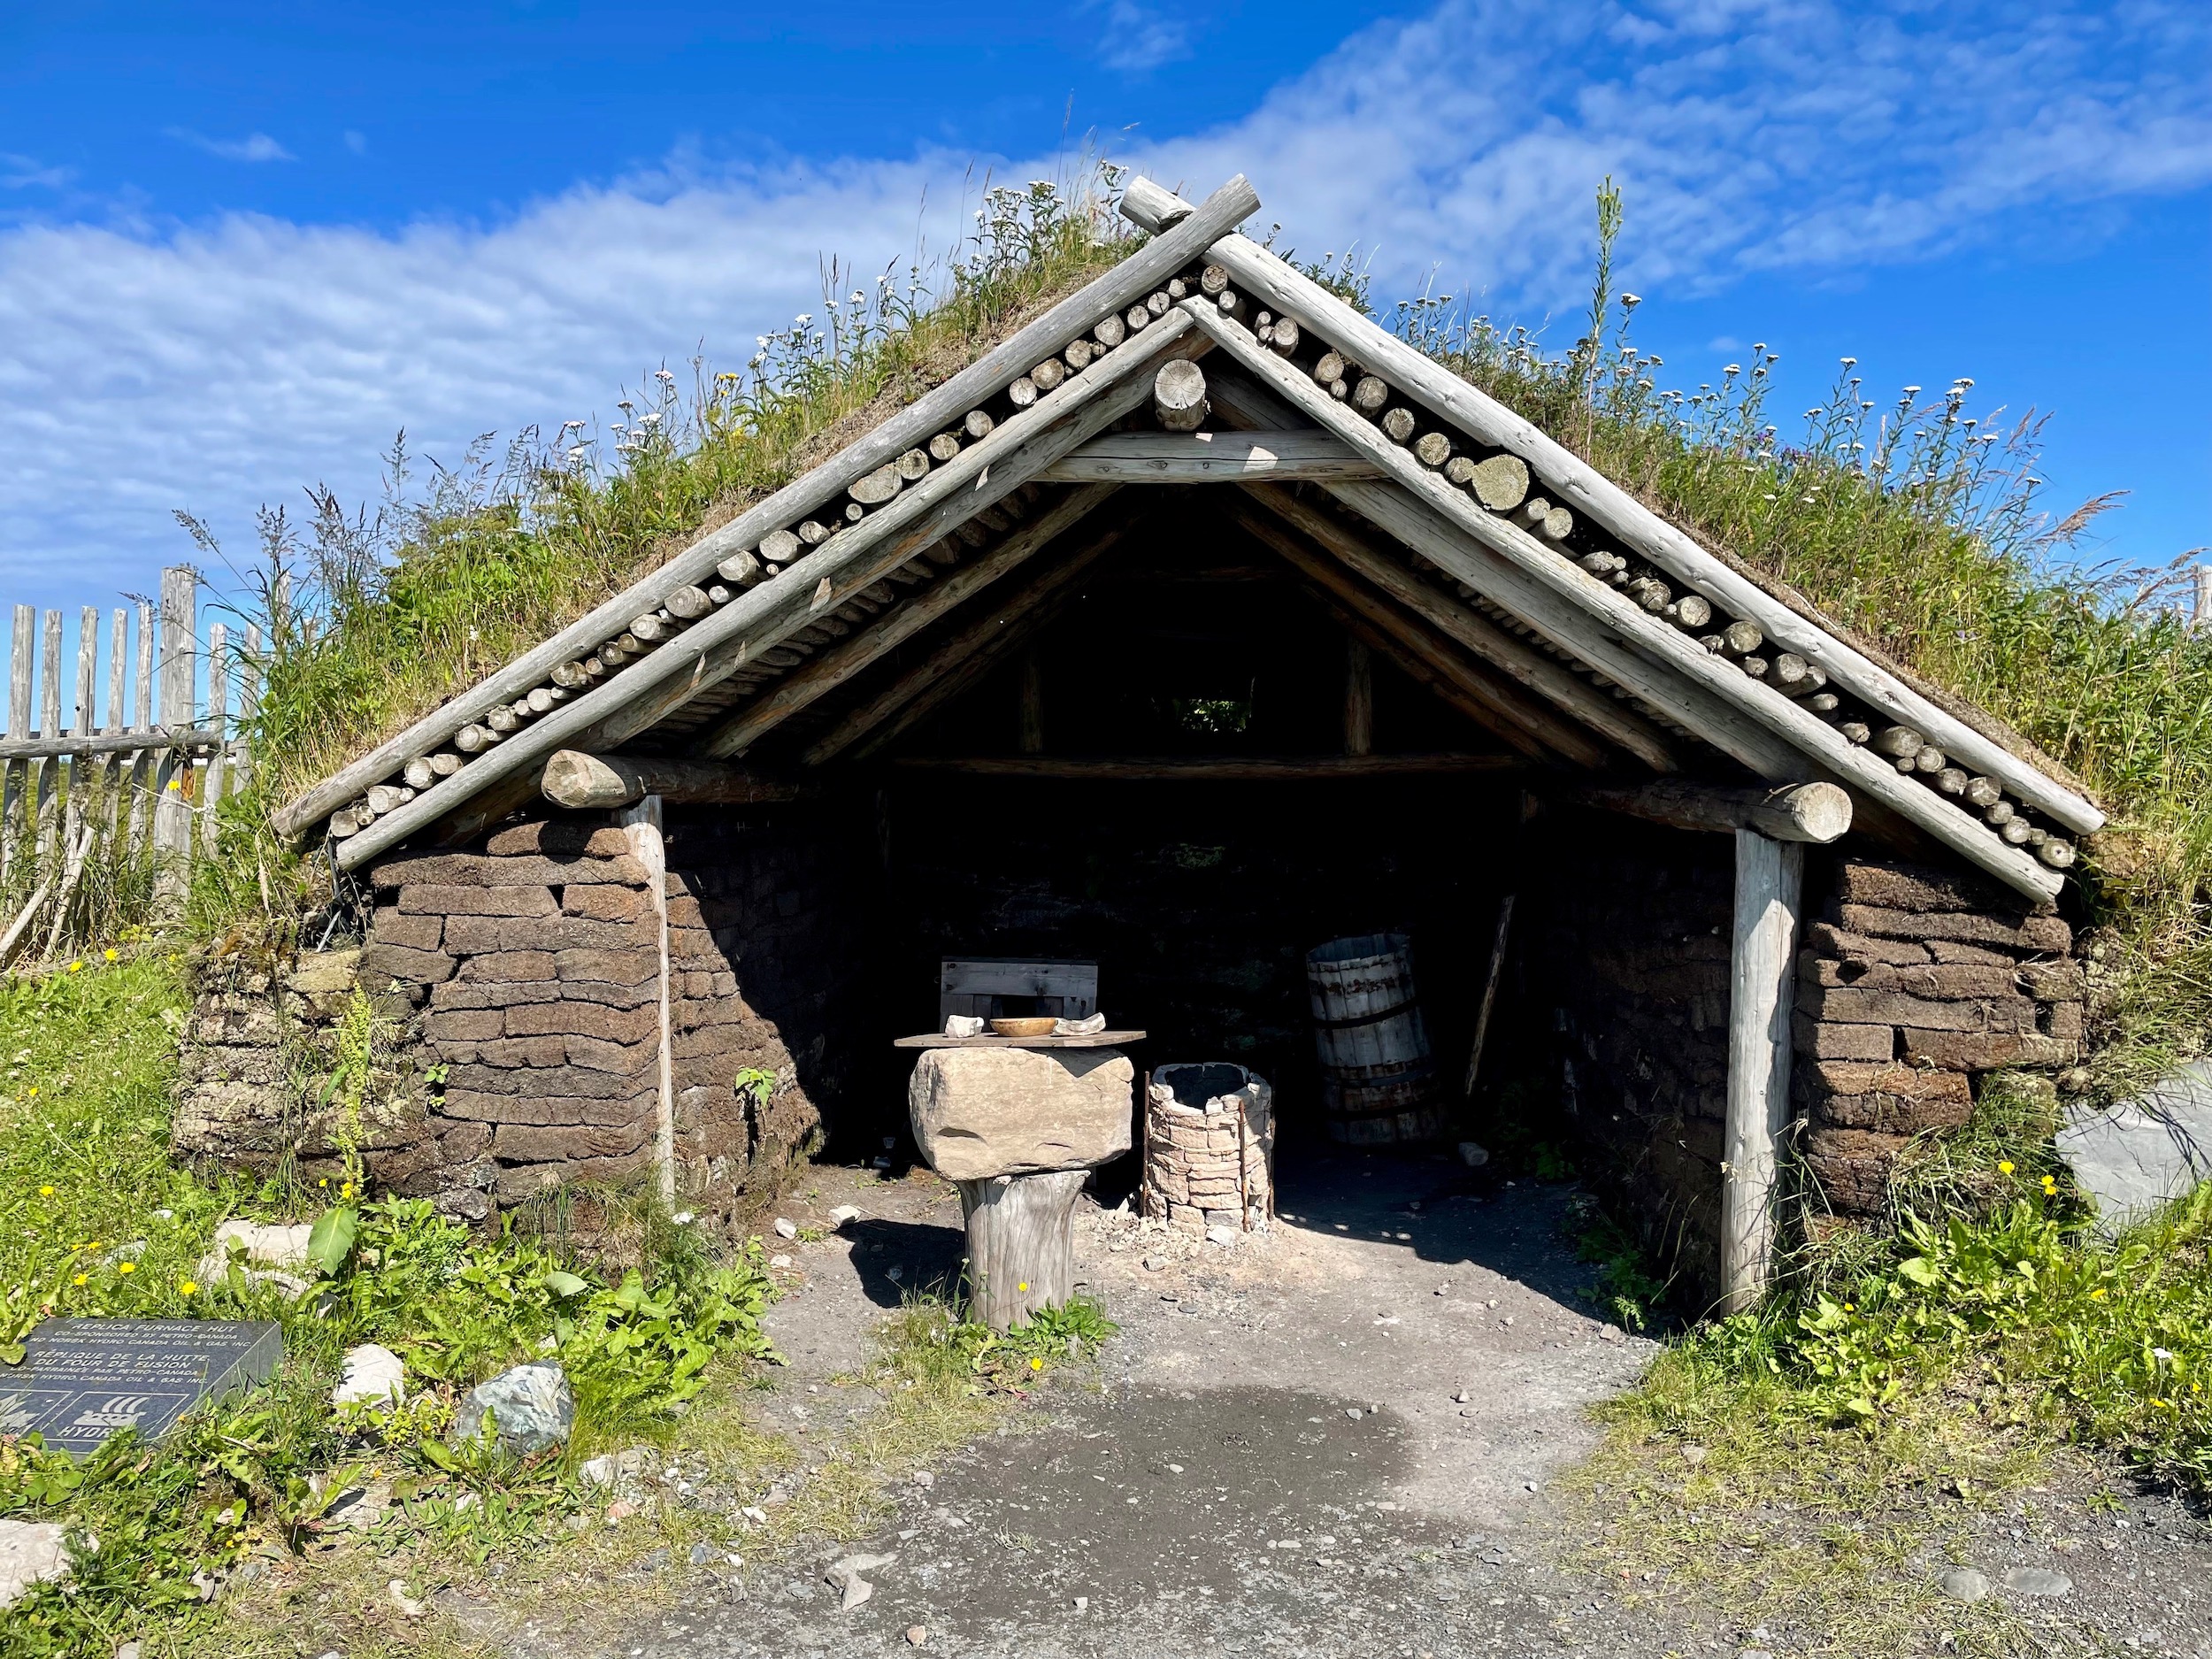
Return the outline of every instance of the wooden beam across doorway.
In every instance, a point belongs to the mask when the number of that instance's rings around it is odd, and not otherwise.
[[[1049,482],[1195,484],[1272,480],[1372,479],[1383,477],[1381,468],[1327,433],[1304,428],[1281,431],[1133,432],[1102,434],[1069,452],[1041,474]]]
[[[1565,797],[1578,804],[1612,811],[1684,830],[1722,833],[1754,829],[1775,840],[1819,844],[1835,841],[1851,828],[1854,803],[1848,792],[1834,783],[1817,781],[1773,788],[1736,788],[1671,779],[1632,787],[1596,787],[1576,790]]]
[[[742,805],[787,802],[799,798],[805,789],[796,782],[764,778],[744,768],[723,763],[691,761],[667,757],[594,754],[564,749],[548,758],[540,784],[546,800],[570,810],[610,810],[631,805],[651,795],[675,803]]]
[[[1153,780],[1258,781],[1500,772],[1520,769],[1525,763],[1514,756],[1468,753],[1272,756],[1075,757],[1023,755],[959,757],[901,757],[888,763],[893,770],[904,772],[1075,780]]]

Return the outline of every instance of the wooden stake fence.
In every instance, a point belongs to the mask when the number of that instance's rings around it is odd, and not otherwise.
[[[61,940],[88,864],[153,862],[157,894],[180,893],[192,859],[213,849],[219,802],[244,786],[247,757],[235,730],[257,706],[262,636],[257,624],[248,628],[242,656],[221,622],[206,629],[205,700],[201,699],[195,571],[180,565],[163,571],[158,603],[112,610],[107,631],[106,722],[97,718],[102,616],[96,605],[81,609],[73,676],[65,676],[63,611],[14,605],[10,644],[7,721],[0,738],[0,892],[12,901],[0,920],[0,967],[42,935],[49,951]],[[74,681],[65,706],[65,678]]]

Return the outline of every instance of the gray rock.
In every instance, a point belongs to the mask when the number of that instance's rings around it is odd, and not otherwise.
[[[1939,1586],[1946,1596],[1959,1602],[1970,1604],[1981,1601],[1990,1594],[1991,1586],[1985,1575],[1970,1566],[1948,1569],[1938,1577]]]
[[[579,1470],[580,1476],[588,1485],[610,1488],[638,1479],[649,1467],[652,1455],[650,1447],[631,1447],[618,1453],[603,1454],[587,1461]]]
[[[574,1399],[564,1371],[556,1361],[538,1361],[518,1366],[474,1387],[461,1403],[448,1442],[457,1446],[480,1438],[486,1413],[492,1415],[499,1448],[516,1455],[532,1455],[564,1443],[572,1429],[574,1415]]]
[[[72,1571],[64,1540],[64,1529],[60,1525],[0,1519],[0,1608],[12,1604],[40,1582],[65,1580]]]
[[[2036,1597],[2055,1598],[2070,1594],[2072,1588],[2071,1578],[2062,1572],[2048,1569],[2022,1566],[2009,1569],[2004,1573],[2002,1581],[2006,1589],[2015,1594]]]
[[[380,1406],[399,1404],[404,1402],[403,1363],[396,1355],[379,1344],[365,1344],[345,1351],[342,1378],[331,1396],[334,1406],[358,1403]]]
[[[712,1545],[703,1541],[695,1544],[689,1553],[689,1561],[693,1566],[704,1566],[712,1563],[717,1552]]]
[[[1115,1049],[942,1048],[924,1050],[909,1088],[910,1125],[923,1156],[940,1175],[956,1181],[1092,1166],[1108,1163],[1130,1149],[1134,1068],[1129,1057]]]
[[[2070,1107],[2055,1144],[2082,1189],[2096,1204],[2098,1230],[2109,1235],[2140,1219],[2167,1202],[2189,1194],[2199,1182],[2212,1178],[2212,1061],[2196,1061],[2137,1098],[2101,1112],[2082,1104]]]

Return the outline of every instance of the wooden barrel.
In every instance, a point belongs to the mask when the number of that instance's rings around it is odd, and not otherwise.
[[[1307,966],[1328,1133],[1337,1142],[1356,1146],[1389,1146],[1435,1141],[1446,1128],[1425,1027],[1417,997],[1407,936],[1389,933],[1339,938],[1308,953]]]

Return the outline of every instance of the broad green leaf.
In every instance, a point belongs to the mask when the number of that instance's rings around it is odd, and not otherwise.
[[[307,1252],[310,1260],[321,1270],[325,1277],[334,1277],[350,1254],[358,1227],[358,1210],[351,1206],[334,1206],[317,1219],[311,1230]]]

